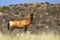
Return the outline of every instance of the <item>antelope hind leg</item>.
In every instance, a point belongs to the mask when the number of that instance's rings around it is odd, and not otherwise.
[[[14,33],[13,32],[15,28],[11,27],[9,31],[10,33]]]

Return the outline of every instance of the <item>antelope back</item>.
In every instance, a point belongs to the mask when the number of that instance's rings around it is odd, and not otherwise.
[[[30,25],[30,20],[29,19],[25,19],[23,20],[15,20],[14,23],[14,27],[25,27],[25,25]]]

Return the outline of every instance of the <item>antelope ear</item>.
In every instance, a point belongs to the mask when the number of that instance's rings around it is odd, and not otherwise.
[[[30,14],[33,16],[33,13]]]

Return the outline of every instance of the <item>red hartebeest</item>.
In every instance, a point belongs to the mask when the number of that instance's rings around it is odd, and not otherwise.
[[[29,27],[32,23],[33,17],[33,13],[30,13],[30,17],[23,19],[16,20],[18,19],[14,20],[10,20],[8,23],[8,30],[11,28],[9,27],[14,28],[24,28],[25,33],[27,31],[27,27],[28,29]]]

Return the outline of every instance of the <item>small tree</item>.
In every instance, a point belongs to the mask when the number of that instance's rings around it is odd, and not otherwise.
[[[48,4],[50,3],[46,2],[44,3]]]

